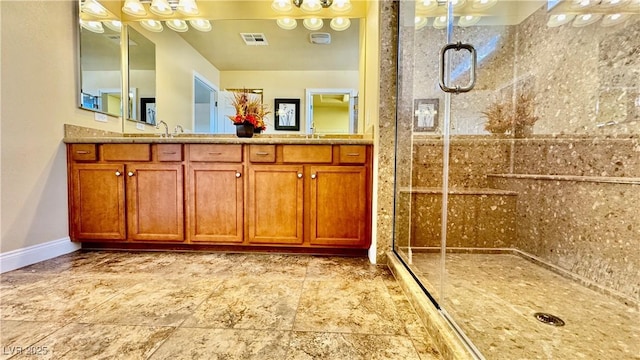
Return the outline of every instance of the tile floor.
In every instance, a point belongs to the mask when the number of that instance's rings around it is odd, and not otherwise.
[[[42,359],[279,359],[403,359],[437,359],[441,358],[396,281],[386,267],[370,265],[367,259],[292,255],[199,253],[81,251],[3,274],[0,278],[1,359],[37,358]]]
[[[635,307],[627,306],[615,299],[559,275],[554,272],[516,255],[508,254],[449,253],[446,260],[446,299],[440,303],[458,324],[486,358],[494,360],[533,359],[559,359],[640,360],[640,313]],[[440,278],[440,254],[414,252],[412,267],[437,299],[441,300],[439,286],[433,286]],[[537,312],[545,312],[558,316],[566,322],[566,326],[556,327],[538,322],[533,315]]]

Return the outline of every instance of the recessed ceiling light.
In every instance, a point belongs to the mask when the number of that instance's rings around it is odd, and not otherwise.
[[[108,27],[108,28],[115,32],[120,32],[122,28],[122,24],[121,21],[115,20],[110,20],[102,22]]]
[[[497,4],[497,0],[474,0],[472,6],[473,9],[480,10],[485,10],[490,8]]]
[[[194,19],[189,21],[189,24],[195,29],[199,31],[206,32],[210,31],[212,30],[212,26],[209,20],[203,19]]]
[[[95,0],[85,0],[82,5],[81,7],[81,11],[88,14],[98,17],[102,17],[103,18],[108,16],[108,13],[106,9],[99,3]]]
[[[418,30],[423,28],[427,25],[428,21],[428,20],[426,17],[422,16],[416,16],[415,19],[415,29]]]
[[[435,18],[433,23],[433,27],[437,29],[444,29],[447,25],[447,17],[445,16],[440,16]]]
[[[478,16],[474,16],[468,15],[466,16],[461,16],[457,24],[461,27],[468,27],[476,24],[482,19]]]
[[[81,18],[80,22],[81,26],[85,29],[95,33],[104,33],[104,29],[101,22],[99,21],[92,21],[82,20]]]
[[[292,7],[291,0],[273,0],[272,4],[271,6],[274,11],[283,13],[288,12],[292,10]]]

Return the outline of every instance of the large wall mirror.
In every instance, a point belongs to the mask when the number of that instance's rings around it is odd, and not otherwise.
[[[306,89],[346,89],[363,103],[364,44],[366,1],[334,1],[350,4],[346,12],[335,11],[333,7],[322,8],[313,14],[304,12],[290,1],[195,1],[199,15],[185,16],[176,9],[177,1],[168,1],[171,15],[156,15],[150,8],[151,2],[132,0],[120,4],[139,3],[145,15],[136,16],[124,11],[120,14],[129,35],[127,72],[129,87],[129,119],[137,122],[124,121],[123,132],[139,132],[139,122],[153,124],[163,119],[170,127],[181,125],[186,131],[214,133],[232,131],[221,122],[229,121],[225,115],[230,109],[224,104],[230,97],[225,89],[263,88],[263,102],[272,109],[276,99],[301,99],[300,130],[275,130],[272,116],[267,123],[267,133],[306,133],[311,128],[322,129],[320,124],[309,127],[307,111],[314,111],[314,106],[307,106]],[[364,126],[357,124],[363,120],[351,117],[343,127],[329,126],[323,128],[330,129],[342,128],[351,133],[361,132]],[[274,10],[276,2],[292,5],[285,15]],[[337,18],[350,24],[341,28],[330,23]],[[291,18],[287,24],[276,22],[286,16]],[[323,24],[309,24],[312,17]],[[316,121],[321,121],[322,116],[315,116]],[[202,89],[207,89],[204,98]]]
[[[78,103],[81,108],[118,117],[123,115],[122,106],[121,39],[121,23],[118,17],[104,7],[100,6],[100,15],[89,14],[92,4],[83,0],[80,4],[78,30],[79,28],[79,80]]]

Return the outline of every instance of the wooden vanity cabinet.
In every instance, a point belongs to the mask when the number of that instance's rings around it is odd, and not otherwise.
[[[175,163],[176,151],[180,152],[182,147],[155,145],[152,158],[151,144],[91,144],[96,153],[90,156],[86,152],[87,144],[73,144],[69,146],[70,190],[70,233],[73,241],[184,241],[183,168],[182,163]],[[163,162],[163,157],[167,157],[172,162]]]
[[[249,233],[248,242],[254,244],[284,244],[331,248],[341,247],[356,248],[367,248],[370,244],[370,199],[368,195],[370,187],[368,160],[370,155],[366,146],[300,145],[283,145],[268,147],[250,145],[248,152],[250,161],[248,179],[248,194],[247,217]]]
[[[198,243],[242,243],[244,236],[244,172],[242,163],[242,145],[225,145],[191,144],[189,148],[188,181],[187,192],[187,238],[189,242]]]

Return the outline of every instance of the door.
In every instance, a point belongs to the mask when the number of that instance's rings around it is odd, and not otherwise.
[[[218,132],[217,125],[218,123],[217,114],[218,92],[209,84],[204,80],[195,75],[194,80],[194,131],[198,133],[214,133]]]
[[[195,163],[189,165],[188,206],[189,240],[193,242],[238,243],[243,242],[243,223],[244,197],[243,166],[239,164],[217,164]]]
[[[179,164],[127,164],[126,168],[127,183],[126,193],[127,197],[128,225],[128,232],[130,240],[147,241],[184,241],[183,171],[183,166]]]
[[[247,210],[249,238],[249,243],[278,244],[301,244],[303,240],[303,167],[296,165],[257,165],[249,167],[248,206]]]
[[[362,166],[311,166],[310,171],[310,225],[309,229],[310,235],[311,245],[349,246],[368,247],[366,242],[367,234],[368,215],[366,210],[368,201],[367,180],[367,169]]]
[[[126,240],[125,223],[125,201],[124,178],[124,164],[74,164],[72,168],[72,178],[71,182],[74,186],[71,195],[71,205],[70,209],[72,222],[70,226],[72,240]]]

